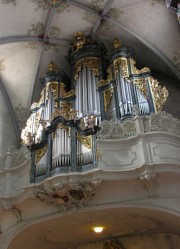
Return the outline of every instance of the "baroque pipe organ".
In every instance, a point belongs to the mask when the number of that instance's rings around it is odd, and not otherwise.
[[[136,115],[147,115],[151,112],[156,112],[160,111],[167,97],[168,93],[165,87],[159,86],[158,81],[152,78],[151,73],[149,68],[137,69],[133,54],[133,49],[122,47],[119,41],[115,39],[112,48],[107,52],[106,48],[101,44],[87,37],[81,32],[76,32],[74,38],[74,42],[67,57],[72,69],[72,74],[71,79],[52,62],[49,65],[47,73],[40,80],[44,87],[41,92],[40,98],[39,102],[33,103],[31,107],[31,114],[21,135],[23,143],[31,150],[31,182],[37,182],[61,172],[80,171],[91,169],[97,166],[99,152],[96,143],[96,134],[100,128],[100,124],[103,120],[131,118]]]

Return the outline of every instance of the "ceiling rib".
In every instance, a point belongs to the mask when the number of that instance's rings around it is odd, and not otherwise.
[[[29,109],[32,103],[33,97],[33,96],[35,88],[36,80],[37,82],[37,77],[41,61],[42,61],[42,57],[44,48],[43,45],[40,49],[37,64],[36,62],[36,66],[34,74],[33,81],[32,85],[29,99],[28,103],[28,107]],[[43,41],[44,43],[47,42],[48,34],[49,31],[51,26],[52,20],[54,13],[54,9],[55,8],[51,7],[49,13],[48,12],[45,25],[45,29],[43,37]],[[48,42],[49,44],[49,40],[48,38]]]
[[[136,38],[158,55],[167,66],[173,71],[176,76],[180,79],[180,72],[170,60],[170,59],[163,54],[155,45],[151,43],[131,29],[130,27],[126,26],[119,21],[114,19],[111,17],[105,15],[104,14],[103,19],[113,24],[117,27],[121,28]],[[42,38],[37,38],[39,37],[24,35],[26,36],[13,36],[0,38],[0,44],[3,44],[15,42],[30,41],[37,41],[42,42],[45,40]],[[81,9],[83,9],[96,15],[101,17],[101,15],[98,11],[94,10],[87,6],[74,0],[66,0],[66,2],[77,7]],[[68,46],[72,43],[69,41],[64,39],[54,38],[49,38],[48,41],[49,43],[58,44],[63,44]],[[98,22],[92,31],[92,35],[96,32],[99,24]],[[109,0],[107,4],[111,4],[111,0],[110,1]]]
[[[29,35],[21,35],[19,36],[13,36],[1,37],[0,40],[0,45],[12,43],[25,42],[32,42],[30,41],[37,42],[44,42],[44,38],[42,37],[33,36]],[[50,37],[49,39],[48,37],[48,42],[51,43],[58,45],[59,44],[60,46],[60,44],[69,46],[72,43],[69,40],[61,38],[54,38]]]
[[[15,131],[15,133],[17,141],[18,147],[20,146],[20,137],[19,130],[17,122],[15,115],[14,110],[13,108],[10,100],[6,90],[2,81],[0,79],[0,88],[5,100],[7,106],[10,113],[10,114],[12,121]]]
[[[90,36],[93,38],[93,37],[99,28],[103,19],[104,15],[107,15],[105,14],[109,11],[111,4],[115,1],[113,0],[108,0],[110,1],[106,1],[108,2],[106,3],[100,16],[96,22],[91,32]]]

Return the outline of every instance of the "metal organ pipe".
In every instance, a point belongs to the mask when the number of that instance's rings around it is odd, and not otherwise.
[[[96,114],[100,115],[100,111],[99,94],[96,87],[98,81],[98,77],[96,76],[95,76],[94,72],[87,67],[86,68],[85,65],[79,73],[78,79],[76,81],[76,85],[75,90],[76,88],[76,93],[75,106],[78,111],[78,115],[81,117],[88,114],[89,113]]]
[[[53,142],[53,150],[52,154],[53,164],[52,162],[53,168],[54,168],[62,166],[70,166],[70,157],[71,149],[70,142],[70,138],[65,129],[61,128],[57,128],[55,136]]]

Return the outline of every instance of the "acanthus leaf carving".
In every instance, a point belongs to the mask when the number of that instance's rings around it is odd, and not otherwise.
[[[158,194],[157,189],[157,174],[153,172],[145,170],[140,176],[140,180],[143,184],[148,193],[148,197],[150,198],[157,197]]]

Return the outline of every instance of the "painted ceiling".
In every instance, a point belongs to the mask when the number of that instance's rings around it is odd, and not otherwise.
[[[45,73],[51,60],[54,62],[70,76],[70,66],[65,58],[71,46],[73,39],[73,34],[78,31],[82,31],[98,41],[103,42],[109,50],[115,37],[121,41],[123,46],[129,46],[134,49],[136,56],[137,64],[141,67],[147,66],[151,68],[152,72],[158,73],[173,79],[177,84],[180,78],[180,50],[179,25],[176,19],[176,15],[167,8],[164,0],[56,0],[0,0],[0,84],[2,92],[12,120],[13,125],[18,137],[21,129],[27,116],[27,111],[34,100],[38,99],[40,91],[42,87],[38,79]]]

